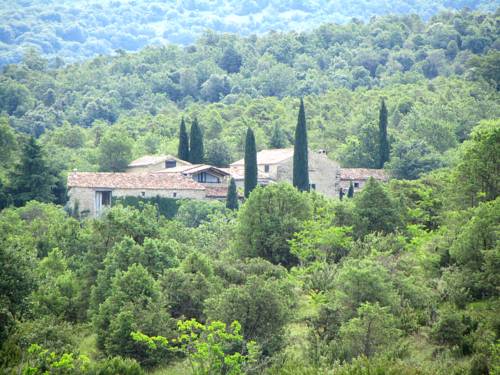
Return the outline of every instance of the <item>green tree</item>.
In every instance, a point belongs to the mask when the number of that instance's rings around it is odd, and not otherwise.
[[[193,164],[202,164],[204,160],[204,152],[203,135],[199,126],[197,118],[194,118],[191,126],[190,133],[190,140],[189,161]]]
[[[242,64],[242,57],[240,53],[230,44],[225,48],[222,57],[218,65],[227,72],[230,73],[238,73]]]
[[[53,191],[56,185],[57,177],[48,166],[44,158],[42,149],[34,137],[30,137],[23,147],[20,163],[14,169],[10,174],[10,186],[9,193],[11,194],[13,202],[16,206],[20,206],[31,200],[37,200],[43,202],[52,202],[55,198]]]
[[[297,258],[290,253],[290,246],[289,242],[292,238],[294,233],[301,229],[303,221],[311,217],[311,206],[308,196],[301,193],[287,183],[276,183],[263,188],[258,188],[254,190],[246,202],[240,209],[238,218],[237,235],[237,242],[238,250],[243,256],[252,257],[261,257],[275,264],[281,264],[285,266],[291,266],[297,263]]]
[[[350,182],[347,195],[348,198],[353,198],[354,196],[354,188],[353,181],[350,181]]]
[[[385,163],[389,160],[390,152],[387,130],[388,120],[388,116],[386,104],[384,99],[382,99],[379,114],[379,168],[383,168]]]
[[[293,185],[301,191],[310,191],[309,181],[308,154],[307,128],[305,116],[305,112],[303,100],[301,98],[297,124],[295,132],[294,159],[293,157]]]
[[[396,327],[396,320],[387,307],[382,307],[377,303],[363,303],[357,310],[357,316],[341,326],[339,335],[344,348],[346,357],[350,359],[363,355],[369,358],[378,353],[396,345],[401,332]]]
[[[283,148],[286,146],[287,142],[285,135],[283,131],[278,123],[275,123],[272,130],[271,136],[269,142],[270,148],[277,149]]]
[[[105,134],[99,145],[98,152],[98,158],[99,170],[103,172],[124,172],[132,158],[132,140],[124,133],[118,130],[111,130]]]
[[[256,276],[250,276],[244,285],[234,285],[225,289],[220,294],[206,301],[206,314],[210,320],[220,320],[224,322],[232,322],[237,318],[242,327],[245,340],[255,340],[262,348],[264,354],[269,355],[280,349],[283,343],[284,327],[288,320],[290,311],[287,302],[287,297],[274,279],[268,281]]]
[[[7,167],[11,160],[13,152],[16,150],[16,143],[15,133],[9,124],[8,118],[2,116],[0,119],[0,170]]]
[[[236,184],[234,178],[231,178],[229,184],[226,202],[226,207],[229,209],[233,210],[237,210],[239,206],[238,198],[238,194]]]
[[[224,140],[216,139],[208,142],[207,146],[206,157],[206,163],[212,165],[219,167],[227,167],[231,162],[231,155],[230,150],[227,144]]]
[[[395,231],[401,224],[401,214],[397,205],[388,192],[381,184],[374,179],[370,178],[361,192],[357,196],[355,200],[354,214],[356,218],[355,228],[358,236],[363,236],[371,232],[375,232],[390,233]]]
[[[251,128],[247,128],[245,146],[244,169],[244,194],[246,198],[248,198],[253,189],[257,186],[258,177],[257,160],[257,156],[255,140],[254,134]]]
[[[178,155],[179,159],[186,161],[189,161],[189,138],[186,129],[184,118],[182,118],[181,121],[179,130],[179,134]]]

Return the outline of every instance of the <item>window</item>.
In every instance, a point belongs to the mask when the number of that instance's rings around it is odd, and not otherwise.
[[[145,192],[141,192],[141,196],[144,197],[145,197]]]
[[[198,182],[202,182],[202,183],[206,182],[207,178],[207,176],[206,172],[202,172],[198,174],[197,179]]]
[[[354,182],[354,186],[355,188],[359,188],[359,182]]]
[[[267,174],[270,170],[270,166],[266,164],[264,167],[264,170]]]
[[[174,198],[177,197],[177,193],[175,192],[174,191],[172,195]]]
[[[314,184],[310,184],[310,190],[316,190],[316,184],[312,183]]]
[[[111,191],[96,191],[95,194],[95,210],[97,214],[100,214],[105,207],[107,207],[111,206]]]
[[[220,183],[220,181],[219,177],[218,177],[206,172],[201,172],[195,176],[197,182],[204,183]]]
[[[165,163],[165,167],[166,169],[171,168],[175,168],[176,166],[176,160],[172,159],[168,160],[166,160]]]

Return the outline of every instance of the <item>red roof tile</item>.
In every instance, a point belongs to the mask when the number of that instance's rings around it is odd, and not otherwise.
[[[377,180],[383,181],[387,181],[389,177],[387,173],[382,169],[355,168],[341,168],[341,180],[366,180],[372,177]]]
[[[86,172],[74,172],[68,175],[67,187],[105,188],[130,189],[150,189],[183,190],[205,190],[204,186],[191,179],[179,173],[175,174],[171,173],[108,173]]]

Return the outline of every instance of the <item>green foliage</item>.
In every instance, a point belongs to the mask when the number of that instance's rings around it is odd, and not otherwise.
[[[207,164],[213,165],[219,167],[228,167],[232,160],[230,150],[227,144],[222,140],[213,140],[208,142],[206,150],[206,160]]]
[[[379,168],[383,168],[385,163],[389,161],[390,151],[388,136],[387,132],[388,120],[387,116],[388,116],[386,104],[384,99],[382,99],[379,114]]]
[[[254,190],[245,203],[240,209],[238,217],[239,221],[236,236],[236,246],[239,253],[246,257],[261,257],[275,264],[281,264],[288,267],[296,264],[297,260],[295,256],[290,253],[290,246],[288,241],[292,239],[294,233],[302,229],[303,221],[311,218],[311,204],[308,196],[298,191],[288,183],[276,183],[263,188],[260,187]]]
[[[219,201],[204,201],[187,199],[180,202],[175,218],[186,226],[189,227],[197,227],[210,219],[211,215],[215,215],[217,213],[225,213],[225,208],[223,203]]]
[[[206,315],[211,320],[220,320],[228,323],[238,317],[245,340],[256,340],[265,355],[270,355],[281,348],[283,344],[284,328],[289,318],[289,309],[287,297],[285,291],[281,289],[278,282],[271,279],[267,281],[255,276],[250,276],[243,286],[232,286],[226,289],[206,302]]]
[[[392,198],[389,193],[381,184],[371,177],[367,182],[362,191],[355,198],[354,214],[356,218],[355,230],[358,236],[362,236],[372,232],[377,232],[390,233],[395,231],[401,224],[400,212],[396,203]]]
[[[189,138],[186,129],[184,118],[182,118],[181,121],[179,131],[179,139],[178,150],[177,154],[179,159],[187,161],[189,161]]]
[[[56,175],[48,166],[44,158],[42,148],[37,142],[34,137],[30,137],[23,147],[20,163],[16,167],[9,175],[10,183],[9,192],[12,197],[12,201],[16,206],[20,206],[31,200],[37,200],[43,202],[51,202],[55,200],[54,191],[56,184]]]
[[[257,159],[257,154],[255,141],[255,137],[252,129],[248,128],[246,133],[245,146],[244,169],[244,192],[245,198],[248,198],[250,194],[255,188],[257,185],[258,178]]]
[[[294,154],[293,161],[293,184],[299,191],[310,191],[309,181],[308,148],[307,137],[307,129],[303,99],[301,99],[297,122],[297,126],[295,132]]]
[[[187,358],[193,375],[203,375],[220,374],[235,375],[242,374],[245,367],[249,366],[258,355],[258,348],[253,341],[243,342],[243,338],[240,333],[241,327],[238,321],[233,321],[228,328],[225,323],[218,321],[203,324],[193,319],[184,321],[178,321],[178,330],[179,336],[169,342],[165,337],[159,336],[149,337],[139,332],[131,333],[135,341],[146,343],[152,351],[160,347],[166,347],[170,350],[184,354]]]
[[[37,344],[33,344],[28,350],[28,354],[27,363],[22,370],[22,373],[26,375],[40,375],[49,373],[68,374],[86,374],[89,366],[89,358],[81,355],[76,357],[73,353],[65,353],[60,356],[53,352],[50,352]]]
[[[175,217],[179,208],[179,203],[177,199],[157,196],[153,198],[128,196],[124,197],[112,197],[112,205],[121,205],[125,207],[131,207],[139,209],[147,205],[154,206],[158,212],[160,214],[169,219]]]
[[[353,198],[354,196],[354,186],[352,181],[350,181],[348,190],[347,195],[348,198]]]
[[[190,139],[189,143],[190,147],[189,154],[189,161],[193,164],[202,164],[205,158],[204,151],[203,135],[199,126],[196,116],[192,123],[190,131]]]
[[[111,130],[105,134],[99,145],[98,156],[99,169],[103,172],[124,172],[132,158],[132,143],[129,137],[120,132]]]
[[[226,201],[226,208],[233,210],[237,210],[239,206],[238,192],[237,191],[236,184],[234,180],[234,178],[231,178],[229,183],[227,196]]]

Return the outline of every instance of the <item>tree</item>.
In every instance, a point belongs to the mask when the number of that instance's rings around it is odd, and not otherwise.
[[[297,263],[297,258],[290,253],[290,246],[289,242],[292,238],[294,233],[301,229],[303,221],[311,217],[311,205],[308,197],[295,189],[289,183],[276,183],[263,188],[258,188],[253,191],[246,202],[240,209],[238,218],[237,235],[236,233],[238,249],[243,256],[252,257],[261,257],[275,264],[281,264],[285,266],[291,266]]]
[[[385,163],[389,160],[390,152],[388,137],[387,132],[387,126],[388,122],[387,117],[388,116],[385,101],[386,100],[382,99],[381,104],[379,115],[379,168],[383,168]]]
[[[234,47],[230,44],[224,51],[221,59],[218,65],[227,72],[230,73],[238,73],[242,64],[242,56],[236,51]]]
[[[401,222],[400,214],[398,208],[390,195],[382,185],[374,179],[370,178],[364,188],[357,196],[355,200],[354,214],[356,218],[356,231],[359,236],[363,236],[368,233],[373,232],[377,232],[390,233],[396,230],[399,226]]]
[[[231,154],[228,146],[224,140],[215,139],[208,142],[207,146],[206,157],[206,161],[208,164],[220,167],[226,167],[230,164],[231,160]]]
[[[11,160],[12,155],[16,148],[16,140],[15,133],[11,127],[10,128],[9,122],[7,117],[0,117],[0,170],[8,165]]]
[[[257,276],[250,276],[244,285],[233,285],[206,301],[206,314],[209,320],[220,320],[226,323],[236,320],[241,324],[245,340],[255,340],[262,348],[264,354],[269,355],[281,348],[283,341],[284,327],[288,320],[289,314],[289,308],[287,304],[287,296],[275,279],[267,280]]]
[[[189,161],[193,164],[202,164],[204,160],[204,154],[203,135],[199,126],[197,118],[194,118],[191,128],[190,133],[190,142]]]
[[[184,118],[181,119],[179,134],[178,155],[179,159],[186,161],[189,161],[189,140],[188,135],[186,129]]]
[[[351,319],[340,328],[339,336],[344,347],[346,358],[351,359],[363,355],[369,358],[381,351],[395,345],[401,333],[395,326],[396,320],[387,307],[382,307],[378,304],[364,303],[357,309],[357,316]]]
[[[10,186],[9,193],[11,194],[13,202],[16,206],[20,206],[31,200],[37,200],[43,202],[52,202],[55,198],[53,191],[56,185],[57,180],[56,176],[47,165],[43,155],[41,146],[37,142],[34,137],[30,137],[28,141],[24,145],[20,163],[10,174]]]
[[[227,198],[226,203],[226,207],[229,209],[234,210],[238,209],[239,204],[238,201],[238,195],[236,186],[234,178],[231,178],[229,184]]]
[[[244,168],[244,194],[246,198],[248,198],[253,189],[257,186],[258,173],[257,164],[257,160],[255,139],[254,134],[251,128],[247,128],[245,147]]]
[[[350,181],[350,182],[347,195],[348,198],[353,198],[354,196],[354,188],[353,181]]]
[[[273,127],[269,143],[270,147],[271,148],[276,149],[283,148],[285,147],[287,143],[285,135],[285,134],[277,122]]]
[[[309,191],[309,180],[308,157],[307,129],[303,99],[301,99],[295,136],[294,154],[293,163],[293,185],[301,191]]]
[[[103,172],[124,172],[132,158],[132,140],[125,134],[118,130],[111,130],[106,133],[99,145],[98,156],[99,169]]]

